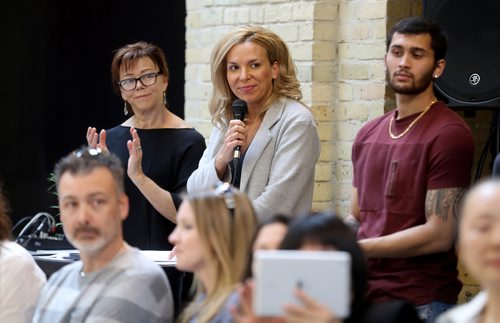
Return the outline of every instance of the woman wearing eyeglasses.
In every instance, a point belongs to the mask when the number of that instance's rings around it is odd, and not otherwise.
[[[128,174],[125,184],[130,201],[130,214],[124,225],[124,237],[129,244],[144,249],[162,250],[172,248],[166,238],[175,226],[177,209],[182,201],[179,194],[184,192],[187,179],[196,168],[205,146],[204,138],[186,122],[169,111],[166,96],[169,79],[169,73],[164,53],[159,47],[145,42],[140,42],[124,46],[116,51],[113,58],[111,69],[113,85],[124,101],[124,113],[129,119],[114,128],[97,132],[96,128],[89,127],[86,135],[89,146],[108,150],[119,156]]]
[[[231,310],[239,301],[239,296],[235,289],[237,283],[242,282],[249,259],[248,255],[251,249],[252,237],[257,221],[252,204],[245,194],[237,191],[226,183],[221,185],[213,192],[202,192],[189,195],[184,201],[179,209],[177,227],[169,237],[170,242],[176,246],[177,258],[176,266],[178,270],[193,272],[198,283],[197,292],[192,303],[187,307],[181,315],[181,322],[232,322]]]
[[[320,151],[319,139],[314,118],[310,110],[301,102],[302,95],[296,75],[295,67],[286,45],[275,33],[261,27],[253,26],[245,26],[230,32],[217,43],[212,53],[211,62],[212,83],[214,87],[209,107],[215,127],[210,135],[210,143],[199,164],[199,168],[189,178],[187,186],[189,192],[213,185],[219,180],[237,183],[240,190],[248,194],[253,203],[260,221],[276,213],[295,215],[311,211],[315,165],[318,160]],[[244,100],[249,108],[244,121],[233,120],[232,105],[236,99]],[[234,149],[241,146],[240,162],[233,165]]]

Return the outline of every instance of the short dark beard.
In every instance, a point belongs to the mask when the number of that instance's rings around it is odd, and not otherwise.
[[[398,86],[393,84],[392,80],[388,74],[388,77],[390,85],[394,92],[398,94],[409,95],[417,95],[425,91],[432,82],[433,80],[433,75],[434,67],[425,74],[418,80],[413,80],[413,85],[408,87],[406,86]]]

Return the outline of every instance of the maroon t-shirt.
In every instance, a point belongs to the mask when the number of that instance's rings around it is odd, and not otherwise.
[[[368,123],[358,132],[353,146],[352,155],[354,174],[353,186],[358,190],[361,226],[358,232],[358,239],[378,237],[401,231],[425,223],[425,200],[427,191],[433,189],[469,186],[474,147],[471,131],[463,120],[443,103],[438,101],[403,137],[395,140],[390,138],[388,130],[390,119],[397,111],[392,111]],[[457,260],[453,248],[446,252],[406,258],[372,258],[368,260],[369,268],[369,300],[376,302],[386,301],[392,299],[405,299],[416,305],[426,304],[435,301],[447,303],[455,303],[462,284],[457,278]],[[401,134],[419,114],[415,114],[393,122],[392,129],[393,134]]]

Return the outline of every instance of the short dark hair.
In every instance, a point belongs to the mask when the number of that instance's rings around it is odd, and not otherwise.
[[[282,214],[276,214],[269,218],[268,218],[258,224],[256,228],[253,233],[252,241],[251,245],[252,249],[260,232],[265,226],[273,224],[281,224],[288,227],[291,220],[289,216]],[[253,256],[253,250],[250,250],[248,255],[249,257],[248,264],[245,275],[245,279],[253,276],[252,270]]]
[[[253,246],[257,238],[257,237],[262,229],[264,227],[271,224],[281,224],[287,227],[289,226],[290,222],[290,217],[286,215],[282,214],[276,214],[271,217],[259,223],[253,234],[252,245]]]
[[[127,70],[129,68],[141,58],[150,58],[153,62],[159,68],[159,72],[169,80],[169,69],[164,51],[156,45],[143,41],[139,41],[139,42],[128,44],[116,50],[113,57],[111,65],[111,74],[114,91],[118,94],[122,93],[118,84],[120,80],[120,68],[123,64]],[[133,114],[132,108],[127,107],[128,114]]]
[[[447,36],[441,27],[430,19],[425,17],[410,17],[401,20],[395,24],[388,34],[386,44],[386,49],[388,52],[394,33],[416,35],[429,34],[431,38],[431,48],[433,49],[435,61],[445,58],[447,47]]]
[[[77,174],[81,174],[85,175],[98,168],[103,167],[109,170],[114,178],[117,190],[121,193],[124,192],[124,171],[121,162],[117,156],[107,151],[102,151],[99,149],[90,148],[84,145],[83,147],[62,158],[55,166],[54,171],[54,175],[57,189],[59,187],[60,179],[64,173],[69,172],[74,175]]]
[[[271,217],[261,222],[260,223],[257,228],[257,232],[263,227],[270,224],[276,224],[274,223],[282,224],[286,226],[288,226],[290,222],[290,217],[286,215],[282,214],[276,214]]]
[[[124,64],[127,68],[132,66],[139,58],[150,58],[158,67],[161,74],[169,78],[169,72],[165,54],[161,48],[156,45],[142,41],[139,42],[128,44],[116,50],[113,57],[111,65],[111,70],[113,85],[116,92],[120,94],[120,89],[117,83],[120,81],[120,67]]]
[[[365,257],[357,241],[355,233],[334,213],[322,212],[314,212],[299,217],[295,219],[290,223],[287,233],[282,242],[280,249],[293,250],[299,249],[306,243],[316,243],[335,248],[336,250],[348,252],[351,256],[351,275],[353,296],[351,306],[351,317],[361,315],[365,309],[365,305],[364,296],[368,288],[367,279],[367,269],[365,261]]]

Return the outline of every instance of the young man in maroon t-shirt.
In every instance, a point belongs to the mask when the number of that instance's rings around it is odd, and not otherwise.
[[[442,74],[445,66],[446,37],[440,28],[424,18],[406,18],[397,23],[389,34],[385,59],[388,80],[396,95],[396,109],[367,123],[357,134],[353,147],[352,155],[354,175],[351,203],[351,214],[345,221],[359,223],[358,236],[359,242],[368,258],[369,268],[369,284],[368,299],[376,303],[394,299],[404,299],[415,304],[421,318],[431,321],[440,313],[454,304],[461,287],[457,277],[454,241],[456,234],[456,208],[465,189],[469,185],[474,149],[471,132],[463,120],[443,103],[437,100],[433,91],[433,81]]]

